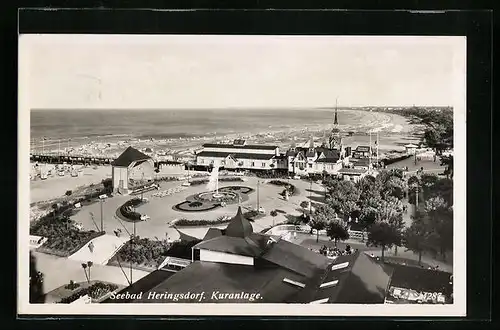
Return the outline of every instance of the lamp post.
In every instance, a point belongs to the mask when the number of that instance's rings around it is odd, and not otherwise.
[[[101,221],[101,232],[104,231],[103,228],[103,205],[104,199],[100,199],[100,205]]]
[[[312,198],[311,200],[312,196],[312,178],[310,178],[310,183],[309,200],[309,214],[313,213],[312,212]]]
[[[259,190],[260,180],[257,180],[257,210],[259,213],[260,209],[260,195]]]

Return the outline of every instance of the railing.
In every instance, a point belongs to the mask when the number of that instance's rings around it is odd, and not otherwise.
[[[279,225],[272,228],[265,232],[265,234],[270,235],[275,235],[279,236],[286,235],[286,232],[292,232],[311,233],[311,227],[307,225]],[[348,230],[349,235],[350,239],[354,239],[364,241],[368,239],[368,235],[367,232],[360,231]],[[318,235],[327,235],[326,230],[320,230]],[[313,229],[312,231],[315,235],[317,231]]]

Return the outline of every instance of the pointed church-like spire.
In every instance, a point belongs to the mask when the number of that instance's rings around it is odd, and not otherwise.
[[[337,110],[337,98],[336,100],[335,112],[334,121],[334,125],[338,125],[338,121]]]

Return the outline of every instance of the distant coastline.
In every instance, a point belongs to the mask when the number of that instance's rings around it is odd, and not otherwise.
[[[91,110],[33,110],[31,114],[31,149],[38,152],[45,151],[65,153],[70,152],[75,154],[85,152],[93,155],[106,154],[119,154],[128,144],[140,148],[152,148],[156,150],[181,151],[187,156],[194,156],[194,151],[206,142],[222,142],[237,138],[243,138],[255,143],[274,144],[286,149],[294,142],[300,144],[306,142],[312,135],[318,145],[328,136],[333,124],[334,109],[310,109],[302,111],[298,109],[285,109],[278,111],[266,111],[262,108],[257,111],[239,111],[236,116],[235,111],[224,109],[199,110],[191,109],[190,111],[178,110]],[[346,145],[369,143],[368,132],[379,133],[380,137],[379,147],[383,150],[397,149],[398,145],[416,141],[417,137],[413,136],[416,131],[416,126],[409,124],[408,119],[397,114],[378,111],[369,112],[362,110],[338,108],[339,129],[344,132]]]

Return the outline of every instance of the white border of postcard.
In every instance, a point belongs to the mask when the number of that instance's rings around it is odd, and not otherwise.
[[[29,304],[29,219],[30,181],[25,173],[29,172],[30,127],[29,76],[28,56],[33,41],[55,38],[60,41],[65,37],[70,38],[74,41],[80,38],[88,40],[89,35],[22,35],[19,39],[19,77],[18,140],[18,308],[18,314],[55,315],[153,315],[166,316],[185,315],[189,316],[218,315],[289,316],[466,316],[466,310],[466,37],[460,36],[447,37],[369,36],[296,36],[290,38],[347,38],[403,38],[411,41],[411,38],[433,38],[437,41],[452,44],[457,50],[452,58],[454,70],[453,76],[454,114],[454,229],[453,280],[454,303],[449,305],[405,305],[315,304],[161,304],[92,304],[84,305],[44,304]],[[267,36],[154,36],[149,35],[117,36],[108,35],[105,37],[123,40],[140,39],[142,43],[148,40],[159,41],[163,38],[204,38],[208,37],[231,38],[263,38]]]

